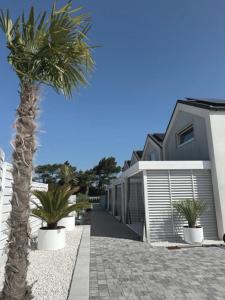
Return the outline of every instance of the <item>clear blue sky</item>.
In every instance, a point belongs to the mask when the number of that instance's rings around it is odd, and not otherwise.
[[[35,164],[61,162],[68,160],[79,168],[83,169],[93,167],[103,156],[115,156],[121,165],[125,159],[129,159],[134,149],[142,149],[148,132],[164,132],[177,98],[189,97],[206,97],[225,98],[225,0],[219,0],[169,0],[89,0],[81,1],[74,1],[75,5],[82,5],[92,14],[93,25],[91,33],[92,44],[100,44],[104,47],[95,50],[96,69],[88,88],[81,89],[79,94],[75,93],[72,101],[66,101],[47,87],[42,90],[41,114],[39,124],[41,132],[38,137],[40,146],[35,158]],[[0,37],[0,88],[1,92],[0,127],[0,145],[6,153],[8,162],[11,156],[10,140],[13,132],[12,125],[16,108],[18,104],[17,79],[5,60],[6,53],[2,37]],[[39,9],[49,7],[51,1],[11,0],[1,0],[0,4],[1,8],[10,8],[14,15],[33,4]]]

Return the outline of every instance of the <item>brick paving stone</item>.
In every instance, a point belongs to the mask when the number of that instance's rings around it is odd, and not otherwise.
[[[225,300],[225,247],[201,247],[178,250],[167,250],[166,248],[152,247],[149,244],[140,242],[138,236],[127,227],[119,222],[106,212],[97,207],[88,217],[91,223],[91,251],[90,274],[90,300],[180,300]]]

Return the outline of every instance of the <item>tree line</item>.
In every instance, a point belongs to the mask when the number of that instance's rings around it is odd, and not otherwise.
[[[59,163],[39,165],[35,168],[33,180],[44,183],[49,184],[49,187],[56,185],[61,185],[68,184],[76,190],[74,191],[84,194],[88,196],[98,196],[104,194],[106,186],[110,183],[110,180],[114,179],[121,170],[121,167],[117,163],[115,157],[104,157],[99,161],[97,165],[90,169],[84,171],[82,170],[77,170],[76,166],[72,166],[68,160],[61,164]]]

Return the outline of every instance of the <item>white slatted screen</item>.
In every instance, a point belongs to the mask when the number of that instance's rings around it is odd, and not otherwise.
[[[217,239],[217,228],[215,211],[212,188],[211,175],[210,170],[147,170],[147,195],[148,213],[150,236],[150,242],[159,241],[173,241],[183,238],[183,226],[187,224],[185,220],[180,218],[172,205],[173,202],[184,199],[201,199],[207,202],[207,210],[200,219],[199,222],[203,227],[205,239]]]

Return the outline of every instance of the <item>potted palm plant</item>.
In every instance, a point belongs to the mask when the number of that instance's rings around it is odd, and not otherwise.
[[[185,217],[188,223],[188,226],[184,226],[184,238],[185,242],[190,243],[188,244],[202,243],[204,239],[203,229],[202,226],[197,225],[197,219],[202,215],[206,208],[206,202],[200,200],[186,199],[187,200],[182,200],[174,203],[173,205],[178,212],[181,216]]]
[[[65,234],[66,230],[64,226],[59,226],[58,222],[72,212],[75,211],[76,204],[69,204],[69,198],[72,192],[71,190],[63,187],[54,187],[47,191],[34,191],[33,194],[37,197],[40,202],[40,204],[36,202],[32,202],[35,204],[36,208],[32,210],[32,215],[40,219],[46,223],[46,226],[40,227],[38,234],[38,250],[55,250],[60,249],[65,247]]]

